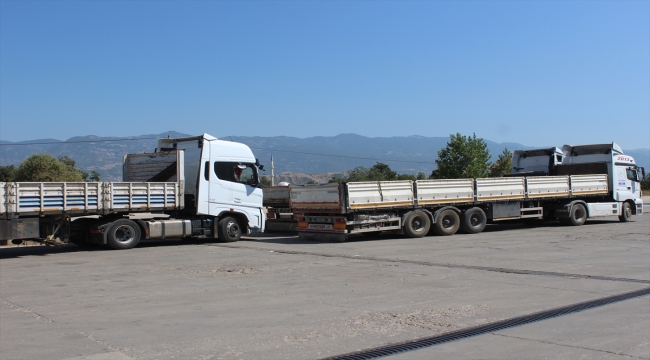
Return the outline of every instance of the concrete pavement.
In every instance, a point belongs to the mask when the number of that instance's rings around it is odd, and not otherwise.
[[[0,252],[0,356],[4,359],[282,359],[314,359],[437,334],[650,286],[646,283],[574,277],[569,274],[650,281],[650,215],[646,214],[629,223],[619,223],[615,218],[589,222],[583,227],[548,226],[531,228],[519,224],[493,225],[481,234],[409,239],[389,235],[359,236],[340,244],[302,241],[293,236],[284,235],[249,238],[230,244],[203,242],[149,242],[127,251],[88,250],[70,246],[59,248],[4,248]],[[650,298],[646,296],[574,314],[397,355],[391,358],[466,358],[471,359],[574,358],[650,358]],[[542,271],[547,275],[521,274],[478,269],[474,267]]]

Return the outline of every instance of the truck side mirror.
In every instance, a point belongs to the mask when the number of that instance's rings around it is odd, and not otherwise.
[[[264,165],[261,165],[259,160],[260,159],[256,158],[255,166],[257,166],[261,171],[265,171],[264,169]]]

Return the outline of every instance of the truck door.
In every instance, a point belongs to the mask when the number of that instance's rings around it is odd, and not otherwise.
[[[636,198],[635,193],[638,187],[638,184],[635,180],[636,175],[636,171],[628,166],[620,165],[616,165],[614,175],[615,175],[614,184],[615,188],[615,192],[614,196],[616,201],[623,201]]]
[[[223,188],[225,193],[225,188],[229,188],[228,208],[247,215],[251,223],[249,225],[253,227],[261,227],[261,218],[260,209],[262,206],[262,190],[257,187],[257,167],[252,163],[229,161],[216,161],[213,163],[216,176],[220,183],[218,188]],[[215,185],[212,189],[218,189]]]
[[[232,196],[232,184],[224,174],[223,170],[219,166],[219,162],[208,161],[210,168],[211,166],[210,177],[210,215],[218,215],[224,211],[229,211],[233,207]]]

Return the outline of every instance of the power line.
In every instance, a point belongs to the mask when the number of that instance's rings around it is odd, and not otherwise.
[[[424,164],[435,164],[435,162],[425,161],[386,159],[364,157],[340,155],[316,153],[305,152],[286,150],[265,148],[249,146],[251,149],[298,154],[320,156],[344,158],[352,159],[367,160],[391,162],[413,163]],[[0,143],[0,146],[19,146],[42,145],[53,145],[68,144],[85,143],[108,142],[133,141],[148,140],[157,140],[161,138],[134,138],[132,139],[113,139],[91,140],[68,141],[54,142],[44,142],[22,143]]]
[[[315,153],[303,152],[284,150],[270,149],[266,148],[252,147],[248,146],[252,149],[264,150],[278,152],[283,152],[300,154],[321,156],[336,157],[353,159],[372,160],[376,161],[397,162],[420,163],[424,163],[435,164],[435,162],[420,161],[408,160],[396,160],[373,158],[362,157],[339,155],[327,154]]]

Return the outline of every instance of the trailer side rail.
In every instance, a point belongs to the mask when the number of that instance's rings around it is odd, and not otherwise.
[[[2,198],[0,210],[0,217],[7,218],[18,216],[38,216],[47,214],[86,215],[103,215],[111,212],[130,211],[128,212],[168,210],[180,208],[181,200],[180,183],[155,183],[151,182],[141,183],[97,182],[14,182],[0,184]]]

